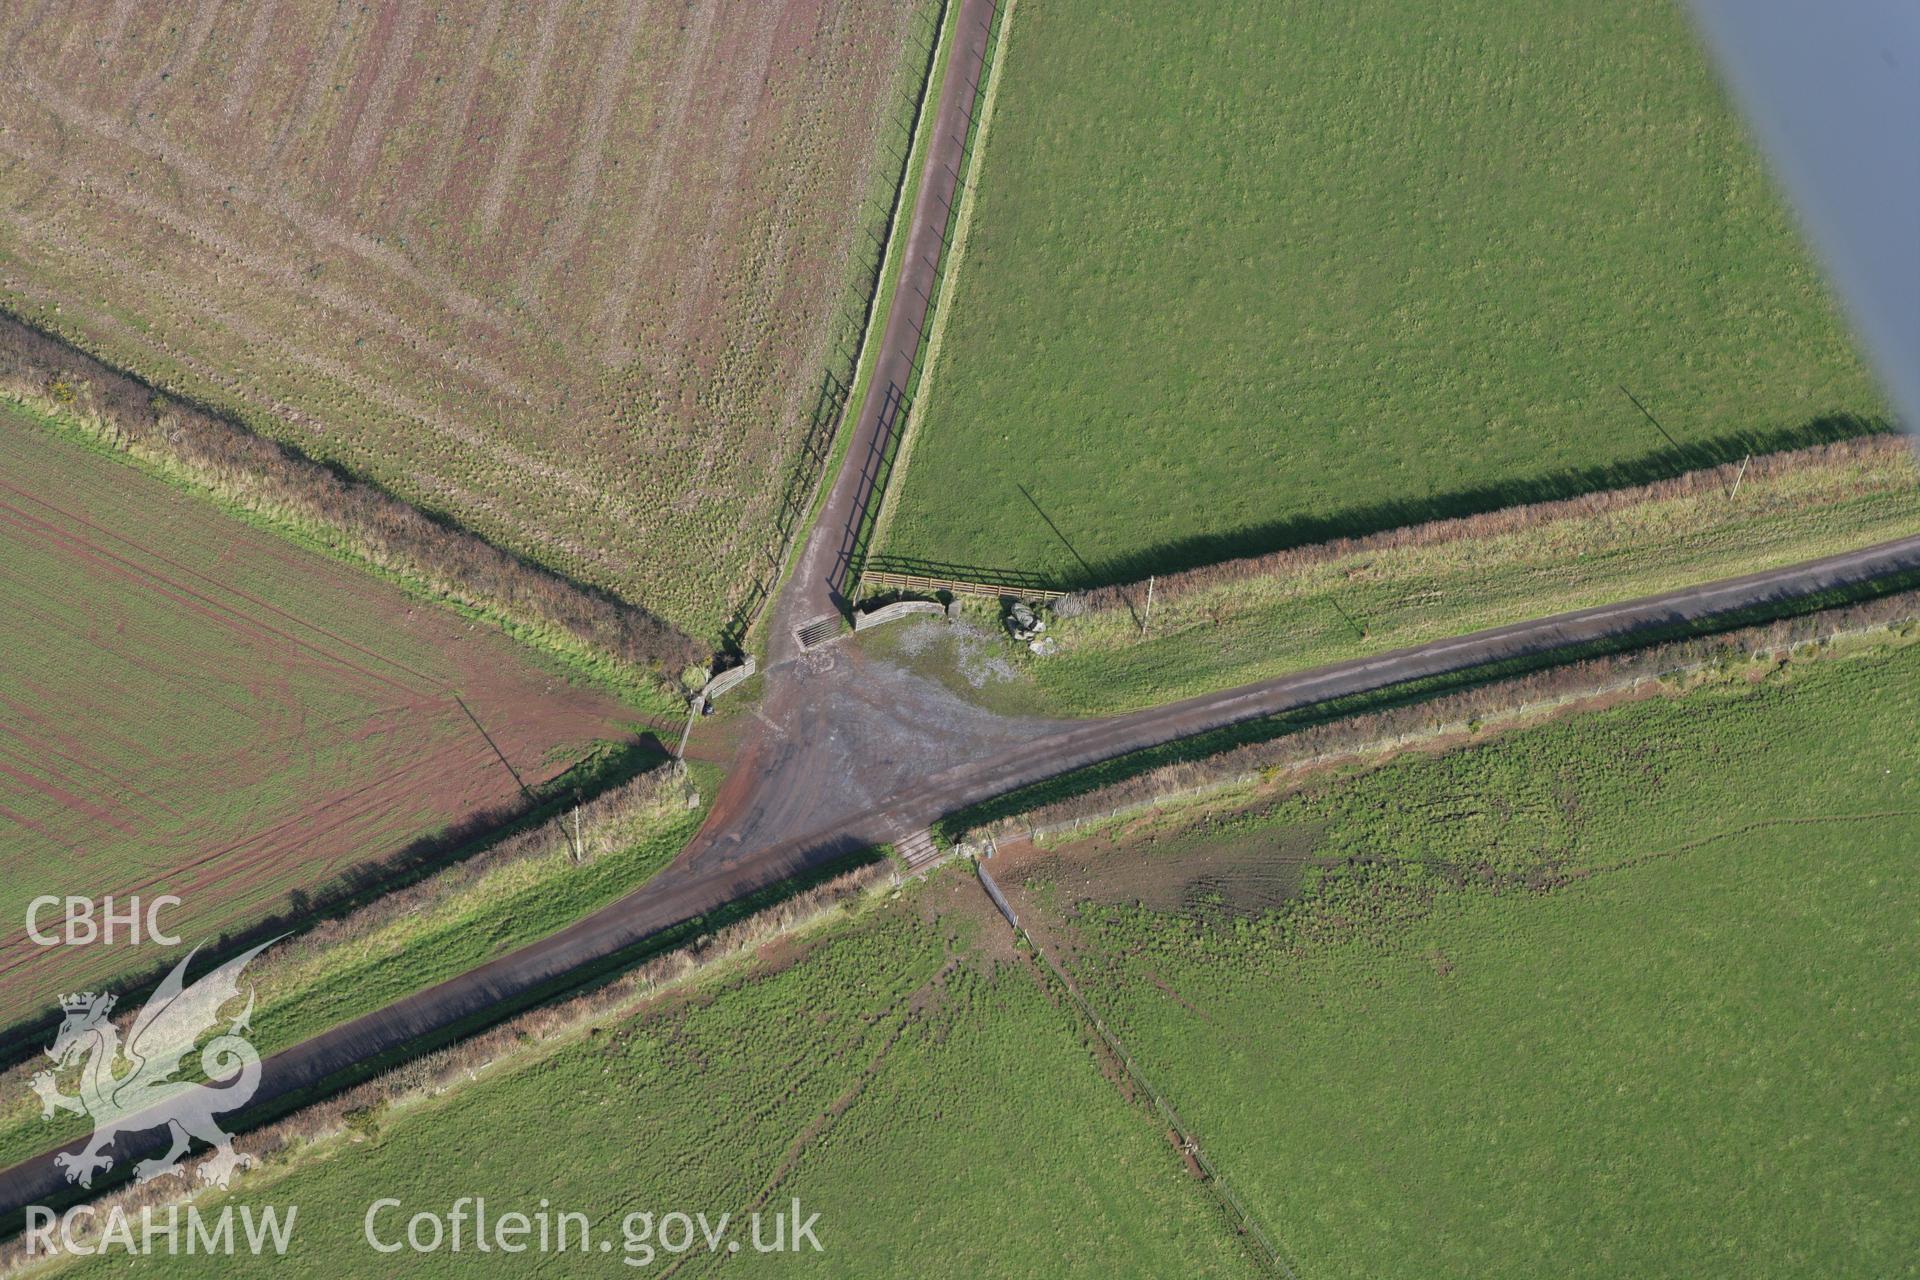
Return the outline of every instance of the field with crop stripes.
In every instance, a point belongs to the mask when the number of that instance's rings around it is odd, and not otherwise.
[[[1068,588],[1135,580],[1239,556],[1631,483],[1862,429],[1883,404],[1675,0],[1489,0],[1419,9],[1385,1],[1230,0],[1204,5],[1055,0],[1013,10],[964,253],[937,354],[925,379],[880,568],[952,564],[963,579],[1019,571]]]
[[[7,669],[0,696],[0,1024],[37,1012],[57,995],[153,963],[150,949],[35,947],[24,930],[28,902],[37,895],[178,895],[184,902],[163,921],[190,942],[260,918],[458,823],[518,805],[523,793],[583,760],[600,742],[628,737],[631,713],[606,694],[570,686],[496,633],[410,598],[354,569],[238,521],[201,500],[15,415],[0,414],[0,638]]]
[[[848,291],[874,253],[867,223],[887,125],[918,90],[930,5],[914,0],[669,5],[389,1],[352,5],[131,1],[88,6],[10,5],[0,19],[5,72],[17,89],[0,104],[0,302],[136,373],[236,413],[257,429],[347,467],[514,550],[711,636],[744,590],[836,349],[860,323]]]

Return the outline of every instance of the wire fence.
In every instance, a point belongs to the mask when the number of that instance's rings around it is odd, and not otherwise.
[[[924,296],[924,308],[915,326],[917,335],[905,386],[890,386],[870,462],[873,478],[850,527],[840,563],[842,589],[851,595],[860,585],[880,523],[889,484],[924,379],[937,306],[945,298],[951,278],[950,267],[958,220],[980,136],[981,115],[988,87],[997,67],[999,40],[1007,7],[1001,0],[994,0],[985,38],[982,64],[972,81],[954,84],[955,90],[969,94],[966,104],[966,127],[960,154],[951,169],[955,185],[944,197],[945,213],[933,262],[933,277]],[[946,74],[953,79],[961,69],[950,63]]]
[[[985,867],[977,859],[973,866],[984,890],[1017,934],[1046,964],[1082,1015],[1101,1037],[1112,1055],[1136,1086],[1150,1098],[1155,1108],[1179,1140],[1181,1147],[1206,1175],[1206,1183],[1220,1201],[1238,1219],[1243,1230],[1259,1243],[1276,1269],[1290,1280],[1298,1280],[1298,1274],[1276,1239],[1261,1225],[1204,1150],[1170,1101],[1151,1082],[1104,1019],[1092,1008],[1062,968],[1019,923],[1015,912]]]

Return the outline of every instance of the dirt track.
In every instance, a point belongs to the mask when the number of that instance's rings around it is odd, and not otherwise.
[[[675,863],[634,893],[545,939],[276,1054],[264,1062],[256,1106],[310,1088],[330,1076],[451,1029],[500,1016],[672,926],[853,851],[913,834],[944,814],[1062,772],[1216,728],[1360,692],[1715,615],[1920,568],[1920,537],[1764,573],[1621,604],[1558,615],[1347,662],[1112,719],[1074,722],[1010,719],[990,715],[934,683],[844,645],[800,654],[791,627],[835,609],[846,533],[872,492],[862,461],[888,423],[889,388],[904,385],[925,313],[944,224],[992,7],[990,0],[962,0],[961,33],[941,94],[936,141],[910,236],[909,270],[887,323],[881,375],[856,420],[851,451],[775,613],[765,697],[702,832]],[[0,1173],[0,1219],[63,1190],[50,1152]]]
[[[862,521],[870,504],[880,500],[879,470],[891,435],[902,419],[902,404],[931,307],[945,246],[945,230],[954,200],[996,5],[995,0],[961,0],[955,41],[940,90],[925,168],[908,229],[901,277],[882,331],[878,353],[865,398],[857,408],[846,459],[813,526],[793,576],[773,610],[769,648],[776,663],[798,652],[794,629],[843,609],[843,590]]]

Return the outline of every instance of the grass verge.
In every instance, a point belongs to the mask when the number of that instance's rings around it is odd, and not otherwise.
[[[362,1220],[374,1198],[400,1197],[408,1214],[458,1195],[485,1195],[495,1212],[540,1199],[588,1216],[617,1259],[687,1275],[730,1274],[744,1262],[779,1274],[965,1276],[1013,1273],[1074,1277],[1249,1274],[1244,1252],[1148,1117],[1104,1076],[1073,1013],[1060,1004],[1028,959],[1012,951],[969,880],[950,873],[901,894],[867,893],[677,981],[641,984],[627,1003],[564,1023],[558,1014],[530,1020],[480,1058],[400,1092],[354,1101],[321,1141],[284,1147],[222,1197],[200,1197],[203,1212],[225,1203],[300,1204],[297,1255],[284,1259],[174,1259],[176,1273],[236,1275],[291,1265],[313,1275],[360,1275],[369,1257]],[[624,1214],[678,1210],[730,1216],[743,1249],[673,1255]],[[817,1219],[821,1251],[763,1257],[750,1249],[748,1215],[786,1209],[796,1200]],[[519,1275],[528,1258],[472,1251],[421,1257],[418,1267]],[[552,1258],[564,1271],[589,1266],[584,1258]]]
[[[904,218],[910,215],[923,179],[924,158],[934,124],[936,98],[957,28],[959,6],[956,0],[939,0],[935,25],[936,35],[914,101],[906,148],[883,223],[884,243],[870,281],[861,281],[862,311],[849,388],[842,400],[828,453],[814,480],[802,523],[798,523],[781,559],[778,574],[756,610],[742,646],[765,658],[767,605],[779,595],[796,564],[851,445],[850,418],[861,410],[878,358],[878,335],[883,331],[902,272],[907,236]]]
[[[421,882],[374,899],[348,915],[321,923],[261,956],[246,972],[257,993],[251,1040],[262,1057],[545,936],[636,889],[667,864],[697,832],[719,781],[718,771],[695,763],[683,783],[669,766],[641,776],[579,808],[559,814]],[[86,1131],[87,1121],[64,1115],[45,1122],[24,1078],[44,1065],[37,1057],[0,1078],[0,1166],[20,1160]]]
[[[1017,647],[1009,655],[1031,678],[1046,709],[1071,716],[1116,713],[1511,622],[1625,600],[1816,558],[1920,532],[1920,473],[1903,438],[1879,436],[1756,461],[1731,497],[1739,466],[1691,474],[1672,482],[1439,524],[1202,571],[1157,584],[1149,611],[1145,583],[1093,593],[1083,609],[1067,601],[1050,630],[1059,651],[1042,660]]]
[[[1576,685],[1586,664],[1630,663],[1638,653],[1656,666],[1664,659],[1659,647],[1697,641],[1708,651],[1725,647],[1713,638],[1764,627],[1776,629],[1796,644],[1849,628],[1903,624],[1920,612],[1913,593],[1920,588],[1920,574],[1908,574],[1612,638],[1548,654],[1530,656],[1382,688],[1177,740],[1056,776],[946,815],[932,825],[936,838],[950,843],[1010,818],[1124,786],[1163,769],[1204,761],[1226,752],[1320,730],[1352,717],[1384,714],[1450,696],[1465,696],[1484,689],[1494,705],[1505,696],[1502,684],[1531,680],[1551,687],[1562,672]]]
[[[900,394],[902,404],[877,465],[876,492],[880,498],[859,515],[862,523],[855,535],[851,555],[855,574],[863,567],[889,511],[889,496],[896,487],[892,473],[900,467],[912,435],[918,400],[927,388],[932,349],[940,332],[964,243],[964,223],[979,147],[984,138],[990,96],[997,81],[1001,42],[1011,18],[1012,2],[995,8],[987,36],[980,82],[976,88],[959,165],[964,179],[957,187],[958,198],[951,201],[941,233],[944,246],[930,291],[931,295],[908,382]]]
[[[918,359],[910,407],[901,420],[888,475],[907,473],[919,428],[932,398],[935,371],[963,268],[978,193],[977,186],[996,105],[1018,0],[1005,0],[996,10],[975,113],[963,155],[964,170],[950,221],[934,304],[930,308],[926,334]],[[887,486],[866,544],[870,547],[884,547],[905,484],[897,480]]]

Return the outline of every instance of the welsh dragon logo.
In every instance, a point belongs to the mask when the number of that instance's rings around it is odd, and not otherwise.
[[[225,1188],[236,1169],[251,1166],[254,1158],[238,1152],[215,1117],[244,1105],[253,1095],[260,1081],[260,1055],[240,1033],[248,1031],[254,992],[247,987],[245,1007],[200,1050],[200,1065],[210,1085],[172,1079],[203,1034],[221,1024],[221,1010],[240,996],[240,972],[270,941],[248,951],[187,986],[184,975],[198,947],[174,967],[129,1026],[124,1045],[111,1018],[115,996],[85,992],[60,998],[65,1017],[47,1054],[57,1066],[34,1074],[31,1085],[42,1101],[44,1119],[64,1110],[92,1117],[96,1128],[84,1148],[54,1157],[69,1181],[90,1188],[94,1174],[114,1164],[106,1151],[119,1135],[166,1126],[171,1145],[164,1155],[138,1163],[135,1172],[140,1183],[175,1171],[194,1140],[213,1147],[213,1155],[200,1169],[201,1180]],[[78,1095],[65,1094],[60,1081],[73,1078],[77,1067]]]

